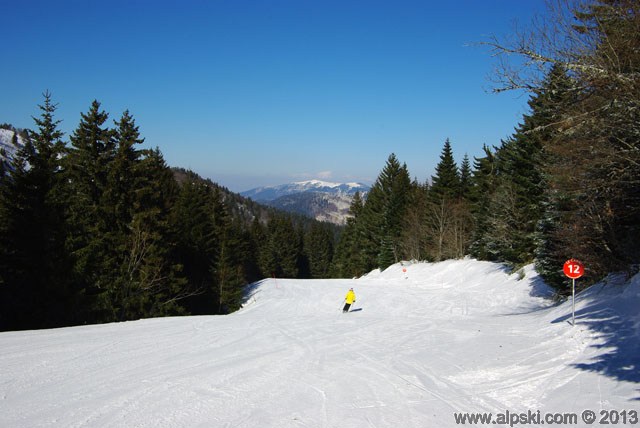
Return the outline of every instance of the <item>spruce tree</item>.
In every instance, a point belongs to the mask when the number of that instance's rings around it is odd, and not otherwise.
[[[430,242],[428,254],[430,259],[437,261],[449,258],[460,257],[457,232],[460,224],[458,207],[462,190],[459,171],[454,158],[450,140],[446,139],[440,156],[440,160],[435,169],[436,174],[432,177],[427,200],[427,206],[425,220],[427,235]]]
[[[217,260],[214,266],[215,279],[218,285],[219,304],[218,313],[227,313],[235,311],[240,308],[243,296],[243,286],[246,282],[243,260],[245,250],[240,227],[233,222],[221,194],[220,189],[216,187],[213,194],[213,215],[217,245]]]
[[[186,312],[182,305],[183,301],[193,293],[182,271],[183,267],[175,254],[177,239],[171,221],[171,207],[175,205],[179,190],[172,171],[168,168],[158,148],[144,151],[141,160],[137,166],[137,175],[142,180],[137,189],[134,205],[135,209],[132,221],[132,235],[135,239],[131,240],[129,244],[131,259],[136,261],[134,275],[137,286],[137,306],[147,317],[183,314]]]
[[[466,153],[461,164],[459,173],[460,179],[460,195],[463,199],[468,200],[471,196],[472,189],[473,185],[472,180],[472,175],[473,175],[469,158]]]
[[[305,237],[304,247],[309,263],[310,274],[311,278],[325,278],[329,277],[329,273],[334,253],[333,233],[328,224],[319,222],[313,222]]]
[[[116,314],[111,302],[110,288],[112,287],[115,273],[110,243],[106,236],[111,227],[109,214],[104,199],[110,163],[113,159],[115,146],[112,130],[104,125],[109,116],[105,111],[101,111],[99,102],[94,100],[87,114],[81,114],[81,122],[70,137],[71,145],[64,165],[67,203],[66,216],[67,223],[71,225],[67,238],[66,247],[70,250],[73,261],[73,270],[71,276],[76,292],[81,298],[78,309],[73,312],[84,322],[103,322],[115,320]]]
[[[436,167],[434,176],[432,176],[429,194],[432,201],[438,204],[443,200],[448,201],[454,200],[461,194],[461,178],[454,158],[450,140],[446,138],[440,157],[440,160]]]
[[[406,164],[401,165],[395,154],[390,154],[385,166],[372,187],[363,208],[361,219],[360,231],[363,245],[364,265],[366,271],[376,267],[384,269],[401,259],[402,222],[408,206],[411,187],[411,182]]]
[[[219,245],[216,227],[214,220],[214,213],[217,203],[211,189],[203,182],[196,179],[195,174],[188,172],[187,179],[181,184],[180,191],[171,211],[171,224],[177,241],[174,253],[176,260],[182,267],[182,272],[188,282],[192,295],[183,303],[189,312],[196,315],[217,313],[219,308],[219,285],[214,270],[219,258]]]
[[[68,287],[66,271],[68,264],[64,246],[65,225],[63,218],[64,203],[61,199],[60,161],[63,154],[64,146],[61,140],[63,134],[58,128],[59,121],[54,119],[56,105],[52,103],[50,92],[44,92],[44,104],[39,106],[42,115],[33,118],[38,130],[30,134],[23,147],[16,153],[8,178],[0,189],[0,270],[2,274],[0,290],[0,329],[53,327],[67,324],[72,300]]]
[[[483,146],[484,156],[474,159],[474,167],[472,179],[473,185],[470,194],[471,211],[474,221],[474,230],[469,249],[470,254],[478,259],[494,261],[497,260],[491,241],[492,230],[489,226],[489,219],[491,216],[490,197],[495,191],[497,179],[497,173],[495,153],[489,147],[485,145]]]
[[[116,146],[112,161],[109,165],[105,198],[111,210],[112,222],[123,232],[131,221],[135,198],[136,189],[140,186],[141,178],[137,175],[138,171],[137,167],[140,162],[142,151],[135,147],[145,142],[140,135],[139,129],[134,120],[127,109],[123,114],[120,120],[115,122],[114,139]]]
[[[250,240],[249,250],[252,254],[252,258],[256,261],[256,271],[255,273],[258,278],[270,277],[272,272],[268,267],[268,253],[266,248],[267,246],[268,238],[266,228],[260,221],[258,217],[254,217],[251,223],[249,232]]]
[[[265,262],[264,270],[268,271],[273,276],[280,278],[297,278],[299,273],[299,267],[300,247],[299,236],[290,216],[285,214],[274,214],[270,219],[267,228],[267,242],[264,248],[265,254],[264,258]]]
[[[126,110],[120,120],[115,122],[116,127],[113,131],[115,147],[113,158],[108,167],[106,184],[102,201],[104,207],[103,213],[110,227],[105,231],[104,238],[111,248],[109,259],[112,271],[118,274],[113,278],[109,293],[110,300],[115,310],[118,320],[134,319],[144,316],[144,310],[140,307],[140,292],[135,273],[135,263],[131,256],[131,250],[137,245],[140,238],[139,231],[133,224],[136,195],[142,183],[142,179],[139,175],[139,164],[143,152],[135,147],[142,144],[144,140],[141,136],[133,118]]]

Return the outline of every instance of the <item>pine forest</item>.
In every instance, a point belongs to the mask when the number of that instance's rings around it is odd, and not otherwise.
[[[433,176],[419,183],[401,160],[391,152],[368,195],[355,195],[346,226],[340,227],[263,207],[187,170],[167,166],[159,149],[141,149],[144,139],[131,112],[126,111],[115,120],[94,100],[69,136],[60,132],[53,95],[46,90],[32,130],[18,130],[24,142],[8,162],[0,164],[0,330],[32,329],[130,320],[145,317],[196,314],[226,314],[241,307],[245,285],[266,277],[289,278],[350,278],[406,260],[438,261],[468,257],[504,263],[515,269],[533,262],[546,282],[555,287],[560,298],[568,292],[568,284],[562,273],[562,263],[577,256],[588,268],[583,285],[588,286],[613,271],[636,272],[640,257],[640,4],[631,0],[592,0],[578,7],[561,1],[547,23],[507,40],[492,39],[481,44],[500,61],[494,77],[496,91],[524,90],[529,94],[527,111],[508,138],[484,146],[482,157],[454,159],[454,141],[445,140]]]

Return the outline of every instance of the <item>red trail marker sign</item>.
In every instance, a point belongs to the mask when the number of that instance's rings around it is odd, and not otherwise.
[[[573,259],[569,259],[564,263],[563,268],[564,275],[571,279],[572,279],[572,325],[575,326],[575,280],[581,277],[584,273],[584,265],[580,261]]]
[[[579,261],[574,259],[569,259],[564,263],[563,267],[563,271],[566,276],[572,279],[576,279],[581,277],[584,273],[584,268],[583,264]]]

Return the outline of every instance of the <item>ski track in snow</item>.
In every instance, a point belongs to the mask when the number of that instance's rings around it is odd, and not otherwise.
[[[632,283],[624,299],[599,295],[600,301],[613,302],[604,310],[589,312],[595,300],[587,293],[577,301],[578,323],[574,328],[565,321],[571,310],[570,301],[560,305],[530,294],[536,274],[530,268],[522,281],[497,265],[468,259],[431,264],[400,264],[355,280],[306,280],[268,279],[254,286],[242,310],[228,316],[178,317],[93,326],[36,331],[0,333],[0,427],[397,427],[456,426],[453,412],[527,412],[580,412],[586,409],[638,409],[640,393],[636,377],[618,378],[580,367],[600,360],[615,347],[607,333],[589,327],[589,322],[602,320],[604,314],[621,324],[621,312],[627,318],[625,339],[639,343],[637,306],[640,299],[640,280]],[[350,314],[341,314],[342,301],[349,287],[355,287],[357,299]],[[638,354],[625,356],[621,362],[638,370]]]

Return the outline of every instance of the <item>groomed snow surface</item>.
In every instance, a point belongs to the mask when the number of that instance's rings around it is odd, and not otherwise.
[[[571,325],[571,301],[557,304],[547,297],[550,292],[531,268],[511,275],[497,264],[470,260],[435,263],[403,263],[355,280],[300,280],[268,279],[251,286],[243,309],[231,315],[149,319],[132,322],[38,331],[0,333],[0,427],[408,427],[454,427],[454,412],[574,412],[580,415],[583,410],[638,410],[640,406],[640,276],[627,281],[611,279],[580,294],[576,302],[576,326]],[[341,313],[344,294],[353,286],[358,297],[349,314]],[[620,421],[617,426],[638,426]],[[577,426],[587,426],[579,419]]]

